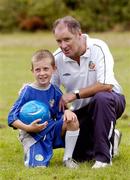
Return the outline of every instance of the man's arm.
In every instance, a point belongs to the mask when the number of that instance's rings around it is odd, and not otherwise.
[[[89,86],[90,87],[80,89],[80,94],[79,92],[80,98],[85,98],[90,97],[94,95],[98,92],[106,91],[111,92],[112,90],[112,88],[113,86],[109,84],[96,83],[96,84]]]
[[[88,87],[79,89],[79,93],[80,99],[85,98],[86,98],[90,97],[94,95],[98,92],[106,91],[111,92],[112,90],[112,88],[113,86],[109,84],[95,83],[97,84],[92,85]],[[71,93],[67,93],[62,96],[62,100],[66,103],[65,104],[72,102],[77,99],[76,95],[72,92]]]

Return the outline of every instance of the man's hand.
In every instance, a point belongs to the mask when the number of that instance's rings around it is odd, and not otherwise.
[[[62,96],[59,103],[59,111],[63,111],[64,112],[67,107],[67,105],[63,99]]]
[[[63,95],[62,95],[61,99],[59,103],[59,109],[64,111],[66,107],[67,108],[68,107],[68,103],[74,102],[73,101],[76,99],[76,95],[73,93],[67,93]]]
[[[76,95],[73,93],[65,93],[67,94],[64,94],[63,93],[62,98],[66,104],[73,102],[76,98]]]

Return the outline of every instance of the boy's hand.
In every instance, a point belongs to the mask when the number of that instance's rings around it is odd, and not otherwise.
[[[64,115],[64,122],[65,120],[68,124],[68,122],[77,121],[77,117],[76,114],[69,110],[65,110]]]
[[[34,133],[39,132],[46,128],[48,124],[48,123],[46,120],[44,123],[40,124],[37,123],[41,121],[42,120],[38,119],[34,121],[29,125],[28,124],[27,132],[36,132]]]
[[[44,123],[40,124],[37,123],[41,121],[41,119],[38,119],[34,121],[30,124],[28,125],[22,122],[22,121],[18,119],[16,120],[12,123],[12,126],[18,129],[25,130],[23,131],[30,132],[39,132],[46,128],[48,124],[48,123],[46,120]]]

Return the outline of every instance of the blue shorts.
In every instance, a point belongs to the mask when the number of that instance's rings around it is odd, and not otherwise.
[[[53,149],[56,148],[60,148],[65,146],[64,140],[61,136],[63,121],[62,119],[58,121],[55,121],[52,127],[50,129],[49,125],[46,129],[46,133],[47,132],[40,140],[36,141],[36,143],[31,146],[28,151],[25,155],[25,159],[24,164],[25,162],[25,166],[30,167],[47,166],[48,166],[51,158],[52,158],[53,154]],[[49,128],[49,131],[47,131],[47,128]]]

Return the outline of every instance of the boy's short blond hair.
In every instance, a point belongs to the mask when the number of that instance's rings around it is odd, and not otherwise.
[[[44,59],[49,58],[50,60],[51,65],[54,67],[55,67],[55,60],[53,54],[48,50],[46,50],[42,49],[37,51],[33,54],[32,58],[32,62],[31,60],[32,64],[32,69],[30,70],[33,70],[33,63],[41,61],[44,61]]]

